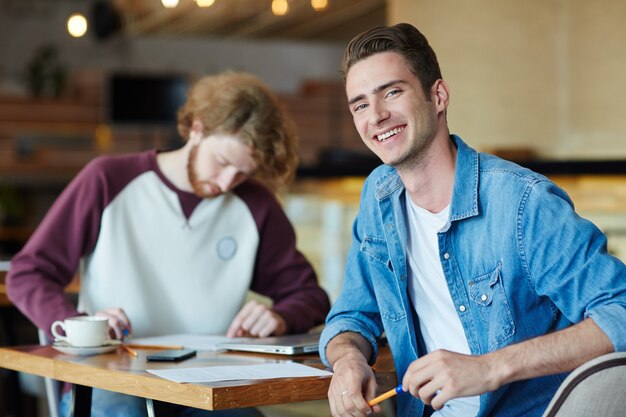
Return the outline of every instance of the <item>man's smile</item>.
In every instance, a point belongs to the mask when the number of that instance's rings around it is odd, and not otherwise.
[[[389,130],[383,133],[374,135],[374,138],[380,142],[382,142],[389,138],[398,134],[404,130],[406,126],[400,126],[402,127],[397,127]]]

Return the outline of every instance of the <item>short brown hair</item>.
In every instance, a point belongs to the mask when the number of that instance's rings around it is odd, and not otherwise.
[[[178,131],[184,139],[188,139],[193,121],[197,119],[203,123],[205,136],[216,132],[237,135],[244,144],[252,148],[257,165],[256,177],[275,191],[290,182],[294,175],[298,160],[298,139],[293,121],[288,116],[280,104],[276,95],[271,92],[269,88],[253,75],[241,72],[228,71],[223,73],[202,78],[195,83],[188,93],[187,100],[178,113]]]
[[[425,94],[429,97],[430,89],[435,82],[442,77],[436,55],[423,34],[415,27],[406,23],[402,23],[389,27],[377,27],[359,34],[350,41],[344,53],[341,69],[345,79],[350,68],[358,62],[370,56],[384,52],[395,52],[403,56],[411,71],[419,79]]]

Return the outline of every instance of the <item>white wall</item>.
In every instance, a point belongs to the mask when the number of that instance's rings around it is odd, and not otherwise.
[[[388,17],[390,24],[406,21],[415,25],[425,34],[438,55],[444,78],[451,85],[450,127],[476,147],[486,150],[497,148],[533,148],[543,156],[561,158],[626,158],[626,36],[626,0],[532,0],[528,1],[508,0],[389,0]]]
[[[61,61],[71,70],[96,69],[100,70],[163,71],[183,72],[199,75],[230,69],[246,70],[255,73],[278,92],[294,92],[303,79],[339,79],[338,68],[344,45],[331,43],[271,42],[193,38],[144,37],[131,39],[116,37],[103,42],[88,34],[79,40],[71,38],[65,29],[65,21],[72,11],[81,11],[88,15],[88,1],[59,2],[52,0],[40,2],[27,1],[32,5],[27,8],[18,6],[19,1],[6,2],[12,6],[0,3],[0,92],[23,90],[19,80],[24,68],[40,45],[51,43],[59,48]]]

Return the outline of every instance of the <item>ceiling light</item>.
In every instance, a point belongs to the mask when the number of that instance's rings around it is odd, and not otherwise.
[[[321,11],[326,9],[328,5],[328,0],[311,0],[311,4],[312,8],[316,11]]]
[[[174,8],[178,5],[179,1],[180,0],[161,0],[163,6],[167,8]]]
[[[273,0],[271,5],[272,13],[277,16],[281,16],[285,15],[288,11],[289,10],[289,6],[287,0]]]
[[[78,13],[74,13],[68,18],[67,23],[67,29],[70,35],[77,38],[83,36],[87,31],[88,24],[86,19],[83,15]]]
[[[200,7],[209,7],[213,5],[215,1],[216,0],[196,0],[197,6]]]

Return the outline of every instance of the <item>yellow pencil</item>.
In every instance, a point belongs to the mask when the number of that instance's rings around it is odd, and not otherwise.
[[[134,357],[138,357],[138,353],[134,350],[125,344],[121,344],[122,349],[124,350],[132,356]]]
[[[396,395],[401,392],[402,392],[402,385],[398,385],[397,387],[386,392],[376,397],[368,402],[368,404],[370,407],[383,401]]]

